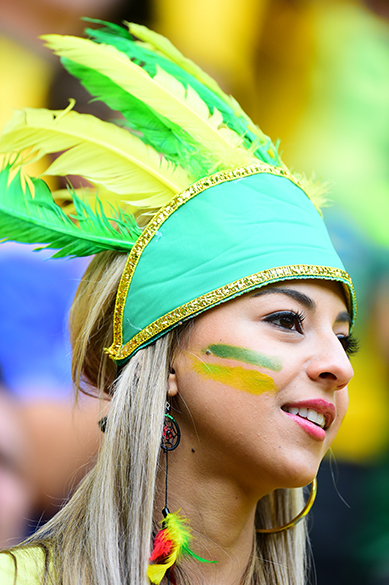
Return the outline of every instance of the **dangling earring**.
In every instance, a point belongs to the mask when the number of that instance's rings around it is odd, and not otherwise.
[[[167,506],[168,497],[168,452],[176,449],[180,442],[181,435],[178,423],[170,413],[171,408],[169,402],[166,402],[161,447],[165,454],[165,500],[162,512],[164,518],[162,522],[162,529],[155,535],[153,550],[149,559],[153,564],[149,564],[147,572],[147,576],[152,584],[159,585],[166,573],[167,580],[167,584],[176,585],[176,582],[173,570],[175,562],[185,554],[202,562],[215,562],[203,559],[190,550],[189,544],[192,537],[190,528],[188,525],[188,520],[177,512],[171,514]]]
[[[306,503],[302,511],[294,518],[289,522],[279,527],[272,528],[268,529],[256,529],[256,532],[259,533],[271,534],[283,531],[288,529],[294,526],[304,518],[308,514],[312,507],[316,497],[317,491],[317,480],[315,477],[312,482],[311,487],[310,494]]]
[[[101,431],[101,432],[105,433],[107,428],[107,420],[108,422],[107,416],[103,416],[98,422],[98,425]]]
[[[178,423],[170,413],[171,407],[169,402],[167,400],[165,407],[164,423],[161,444],[161,449],[165,452],[167,457],[168,452],[176,449],[180,443],[181,435]]]

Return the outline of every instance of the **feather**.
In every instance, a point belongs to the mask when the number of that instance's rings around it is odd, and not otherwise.
[[[182,55],[168,39],[138,24],[128,23],[129,31],[144,42],[134,41],[129,33],[122,28],[119,34],[117,25],[112,25],[107,22],[90,19],[84,19],[104,25],[103,29],[88,29],[84,30],[95,42],[109,44],[126,54],[130,59],[143,68],[154,78],[157,63],[167,72],[183,83],[186,88],[189,84],[198,93],[208,106],[211,115],[215,107],[222,113],[224,123],[241,136],[245,147],[252,150],[257,158],[270,164],[284,166],[278,157],[277,147],[273,145],[269,137],[264,134],[250,119],[233,97],[226,95],[214,80],[193,62]]]
[[[61,56],[96,70],[105,75],[124,89],[145,103],[159,114],[179,125],[191,135],[193,139],[203,145],[203,152],[207,151],[215,165],[215,171],[224,168],[232,168],[252,163],[256,160],[250,152],[238,147],[243,139],[224,124],[220,125],[220,115],[214,112],[211,116],[207,106],[196,91],[189,85],[186,89],[184,85],[157,65],[155,77],[151,78],[146,71],[132,62],[128,57],[112,46],[99,45],[89,40],[66,36],[48,35],[42,37],[53,51]]]
[[[70,184],[71,188],[61,189],[52,191],[53,200],[60,206],[62,210],[69,218],[77,212],[72,199],[73,194],[93,208],[95,207],[96,200],[99,200],[99,205],[103,214],[110,216],[113,208],[116,212],[119,207],[126,214],[134,217],[137,224],[140,228],[144,228],[158,210],[158,208],[146,208],[134,206],[130,202],[124,201],[120,195],[109,191],[101,187],[87,187],[75,188]]]
[[[117,38],[122,38],[127,39],[132,38],[128,30],[122,26],[117,24],[112,23],[104,20],[88,17],[81,17],[81,20],[92,23],[97,24],[103,25],[104,28],[99,30],[104,30],[108,34]],[[90,30],[94,32],[94,29],[90,29]]]
[[[44,175],[82,175],[93,184],[100,185],[109,190],[121,195],[123,199],[129,201],[138,206],[160,206],[168,202],[172,196],[186,188],[192,181],[185,171],[168,163],[152,148],[143,144],[138,138],[127,131],[110,123],[104,122],[90,115],[65,110],[64,112],[25,108],[16,112],[4,128],[4,132],[0,140],[0,152],[22,151],[31,148],[37,160],[47,154],[63,151],[45,171]]]
[[[135,23],[124,22],[128,27],[131,34],[150,45],[162,55],[189,73],[202,84],[209,88],[213,93],[217,95],[224,101],[228,101],[228,97],[221,89],[216,81],[191,60],[187,58],[173,45],[169,39],[153,31],[142,25]]]
[[[177,512],[175,513],[168,513],[162,523],[162,528],[157,534],[154,540],[154,546],[149,561],[155,564],[149,564],[147,575],[151,583],[159,585],[168,569],[173,566],[175,562],[184,556],[190,556],[201,562],[208,563],[213,563],[216,561],[210,561],[196,555],[190,548],[190,542],[192,538],[192,534],[187,519]]]
[[[210,174],[212,169],[207,158],[201,156],[199,147],[195,141],[177,125],[160,116],[145,104],[124,90],[106,76],[94,70],[62,57],[62,64],[70,73],[80,80],[82,84],[97,100],[101,100],[113,110],[121,113],[126,121],[116,123],[135,131],[140,139],[146,144],[150,145],[168,160],[185,168],[192,178],[192,182]]]
[[[128,252],[142,232],[131,215],[112,207],[110,217],[105,216],[98,199],[95,212],[73,192],[72,197],[76,212],[72,219],[77,220],[78,226],[54,202],[49,187],[42,179],[29,179],[22,176],[20,168],[16,172],[11,172],[11,168],[8,164],[0,173],[0,231],[2,235],[2,241],[15,241],[33,244],[46,244],[46,247],[60,250],[52,257],[79,256],[87,256],[106,250],[116,250]]]
[[[186,70],[168,58],[156,51],[146,43],[135,42],[127,32],[127,37],[119,36],[115,35],[108,27],[96,30],[87,28],[84,32],[97,43],[111,45],[128,56],[133,62],[148,72],[151,77],[154,77],[156,73],[156,66],[158,65],[168,73],[172,75],[183,84],[186,89],[189,83],[208,105],[211,115],[215,106],[223,113],[223,118],[225,122],[229,121],[230,127],[239,133],[244,132],[244,127],[239,124],[236,124],[237,120],[229,119],[231,115],[231,108],[222,100],[217,98],[217,94],[213,92],[192,75],[190,71]],[[164,37],[157,35],[168,42]],[[216,82],[213,84],[218,87]]]
[[[78,198],[92,206],[93,206],[96,199],[98,199],[105,214],[110,214],[113,208],[121,208],[128,214],[134,215],[138,214],[141,208],[135,206],[126,201],[123,201],[122,196],[101,187],[88,187],[84,186],[75,189],[73,185],[71,189],[67,188],[52,191],[52,198],[61,208],[68,217],[70,213],[75,213],[75,208],[72,202],[72,197],[74,193]]]
[[[229,108],[230,112],[229,117],[233,115],[240,121],[252,143],[258,142],[265,148],[256,149],[256,156],[261,160],[270,164],[282,164],[278,156],[277,149],[272,143],[269,137],[264,134],[252,121],[233,97],[226,94],[220,87],[216,81],[191,60],[186,58],[167,38],[153,31],[142,25],[125,22],[130,32],[138,38],[149,44],[156,50],[169,59],[180,68],[188,73],[196,79],[199,83],[207,88],[221,100]],[[229,124],[225,118],[225,123]]]
[[[181,81],[186,88],[189,83],[197,91],[206,102],[213,99],[218,95],[222,98],[213,104],[209,104],[210,113],[213,114],[213,105],[222,110],[225,106],[224,100],[226,96],[215,81],[190,60],[185,58],[166,38],[140,25],[124,22],[128,25],[130,32],[147,42],[141,43],[133,39],[131,34],[121,27],[121,33],[117,33],[117,26],[107,22],[90,19],[84,19],[105,25],[103,29],[85,29],[85,33],[95,42],[114,46],[120,51],[124,53],[134,62],[146,70],[152,78],[156,74],[156,64]],[[164,50],[165,46],[171,50]]]

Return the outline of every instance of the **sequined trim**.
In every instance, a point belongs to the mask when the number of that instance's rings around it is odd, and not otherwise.
[[[355,294],[351,279],[345,271],[335,268],[310,265],[292,265],[266,270],[240,279],[199,297],[179,307],[153,322],[132,338],[123,348],[112,346],[107,352],[113,359],[120,360],[127,358],[135,351],[151,339],[159,336],[180,322],[195,316],[208,309],[251,290],[281,280],[311,278],[317,278],[340,281],[344,283],[348,303],[354,316],[356,310],[355,303]]]
[[[295,184],[305,192],[302,186],[294,176],[286,169],[272,166],[263,162],[257,162],[250,165],[231,170],[218,172],[194,183],[184,191],[176,195],[166,206],[159,210],[143,231],[133,247],[126,263],[119,285],[115,305],[113,335],[113,344],[105,351],[114,359],[123,359],[118,357],[122,343],[122,326],[125,304],[132,277],[142,252],[160,227],[179,207],[200,193],[211,187],[227,182],[257,174],[266,173],[287,178]]]

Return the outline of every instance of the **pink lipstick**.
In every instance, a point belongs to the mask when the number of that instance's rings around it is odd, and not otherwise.
[[[283,405],[282,408],[286,415],[293,419],[301,428],[316,440],[323,441],[326,435],[326,431],[331,425],[335,417],[335,408],[333,404],[322,399],[314,399],[310,400],[298,401]]]

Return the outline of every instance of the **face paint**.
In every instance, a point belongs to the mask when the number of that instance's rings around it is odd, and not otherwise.
[[[212,344],[202,353],[211,354],[217,357],[236,360],[247,364],[260,366],[277,372],[282,369],[282,364],[280,359],[275,356],[269,356],[253,350],[245,348],[221,344]]]
[[[222,383],[238,390],[257,395],[267,392],[276,392],[277,388],[272,378],[267,375],[254,370],[248,369],[238,366],[224,366],[206,363],[197,359],[193,361],[194,370],[203,377]]]

